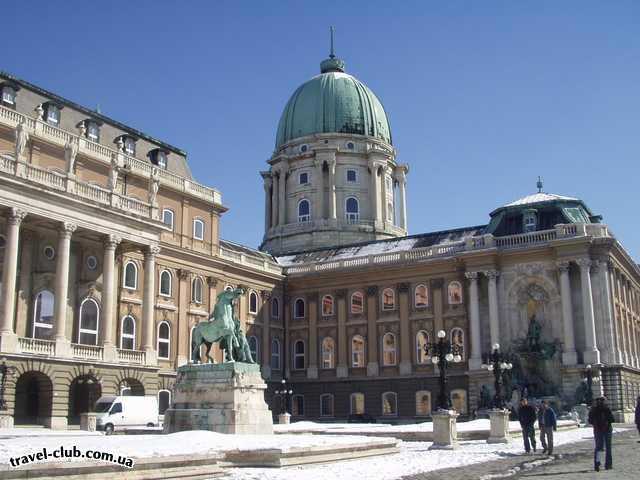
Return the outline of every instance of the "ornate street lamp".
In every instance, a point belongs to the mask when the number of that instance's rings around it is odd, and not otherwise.
[[[493,400],[493,408],[500,409],[504,409],[506,405],[502,388],[504,384],[504,377],[513,367],[512,363],[507,360],[509,360],[508,356],[500,352],[500,344],[494,344],[492,353],[485,355],[483,363],[481,367],[493,373],[494,377],[495,394]]]
[[[593,401],[593,383],[597,383],[600,379],[598,376],[594,377],[594,372],[591,364],[588,364],[583,372],[584,376],[583,380],[586,384],[585,402],[587,406],[591,406]]]
[[[438,342],[430,342],[425,345],[425,352],[428,358],[430,356],[433,364],[438,366],[439,370],[439,386],[440,390],[437,398],[436,405],[437,409],[447,410],[451,410],[451,402],[447,386],[447,367],[450,362],[458,363],[462,361],[462,349],[457,345],[452,345],[446,338],[446,331],[440,330],[437,334],[438,338]]]
[[[281,396],[281,414],[287,414],[287,408],[289,396],[290,396],[294,393],[291,388],[287,386],[286,380],[283,378],[281,381],[281,388],[273,393]]]

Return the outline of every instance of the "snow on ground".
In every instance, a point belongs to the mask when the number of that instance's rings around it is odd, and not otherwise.
[[[19,437],[56,436],[54,437],[81,436],[102,436],[103,434],[99,432],[91,432],[80,430],[54,430],[47,428],[0,428],[0,439]]]
[[[418,473],[485,462],[523,453],[523,445],[520,438],[516,438],[511,444],[488,444],[484,441],[470,441],[460,442],[460,448],[455,451],[435,450],[429,451],[430,442],[402,442],[400,453],[396,454],[323,464],[276,469],[236,468],[229,470],[230,480],[352,480],[356,478],[365,478],[379,480],[391,480]],[[555,445],[593,439],[592,431],[589,427],[555,433]],[[622,431],[616,428],[616,432]]]

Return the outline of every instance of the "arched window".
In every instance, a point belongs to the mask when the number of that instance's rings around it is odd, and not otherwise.
[[[306,222],[310,221],[310,203],[308,200],[304,199],[298,203],[298,222]]]
[[[452,329],[450,335],[450,339],[451,345],[456,345],[459,349],[459,353],[464,361],[465,356],[464,341],[464,332],[461,328],[457,327]]]
[[[199,304],[203,304],[203,280],[199,277],[195,277],[192,281],[192,292],[191,299],[193,303]]]
[[[273,298],[271,301],[271,317],[275,319],[279,318],[279,302],[277,298]]]
[[[361,393],[352,393],[350,396],[350,411],[351,415],[361,415],[365,413],[365,397],[364,393]]]
[[[168,322],[164,321],[158,325],[157,346],[158,358],[167,359],[169,358],[170,350],[170,327]]]
[[[394,392],[386,392],[382,394],[382,416],[397,416],[397,394]]]
[[[429,342],[429,336],[426,331],[420,330],[416,335],[416,364],[428,364],[429,356],[426,350],[426,347]]]
[[[169,408],[171,401],[171,391],[162,389],[158,391],[158,415],[164,415],[166,410]]]
[[[259,343],[257,337],[253,336],[249,336],[247,339],[251,355],[254,361],[254,362],[259,363]]]
[[[99,315],[99,308],[97,302],[91,298],[87,298],[82,303],[80,309],[78,335],[78,343],[88,345],[97,345],[98,341]]]
[[[391,288],[385,288],[382,293],[382,309],[387,311],[395,309],[395,291]]]
[[[460,389],[456,389],[451,391],[450,395],[451,397],[451,401],[453,409],[457,411],[460,414],[464,415],[468,413],[467,400],[467,394],[466,390]]]
[[[204,231],[205,227],[204,222],[200,219],[194,219],[193,222],[193,238],[197,240],[204,240]]]
[[[252,314],[257,314],[258,312],[258,296],[255,292],[251,291],[249,297],[249,313]]]
[[[325,316],[332,316],[334,313],[334,301],[332,296],[330,295],[324,295],[322,298],[322,315]]]
[[[297,318],[304,318],[305,316],[305,303],[303,299],[299,298],[295,300],[294,307],[294,317]]]
[[[131,350],[135,350],[135,335],[136,327],[135,320],[132,316],[128,315],[123,317],[121,325],[120,346],[121,349]]]
[[[298,340],[294,343],[294,347],[293,368],[296,370],[301,370],[305,368],[305,344],[303,340]]]
[[[414,298],[414,304],[415,308],[426,308],[429,304],[428,287],[422,284],[415,287]]]
[[[274,338],[271,343],[271,370],[281,370],[280,355],[280,341],[276,338]]]
[[[320,397],[320,416],[331,417],[334,415],[334,398],[332,394],[321,394]]]
[[[299,394],[292,396],[292,400],[291,411],[292,416],[304,416],[304,396]]]
[[[54,305],[54,297],[53,293],[47,290],[43,290],[36,296],[34,304],[34,315],[32,335],[33,338],[42,339],[50,339],[53,335]]]
[[[124,271],[124,288],[130,289],[134,290],[137,289],[138,273],[137,265],[132,260],[126,263]]]
[[[454,281],[449,283],[448,288],[448,296],[449,304],[453,305],[462,303],[462,287],[459,281]]]
[[[359,218],[359,205],[358,200],[354,197],[348,197],[345,202],[345,217],[348,223],[354,223],[358,222]]]
[[[361,335],[356,335],[352,337],[351,345],[352,355],[352,368],[361,368],[365,366],[365,344],[364,339]]]
[[[383,337],[383,365],[387,366],[391,366],[396,365],[396,336],[392,333],[386,333]]]
[[[425,390],[416,392],[416,416],[427,416],[431,414],[431,393]]]
[[[352,314],[362,314],[364,309],[364,295],[360,292],[354,292],[351,297],[350,308]]]
[[[165,208],[162,213],[162,220],[164,224],[170,227],[171,231],[175,230],[174,229],[174,213],[171,209]]]
[[[167,270],[163,270],[160,275],[159,290],[159,294],[162,296],[170,297],[172,293],[172,278],[171,273]]]
[[[334,368],[335,341],[330,337],[325,337],[322,342],[321,348],[322,362],[322,369],[330,369]]]

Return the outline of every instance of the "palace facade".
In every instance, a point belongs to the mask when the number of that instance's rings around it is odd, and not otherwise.
[[[266,397],[276,414],[281,403],[274,393],[284,376],[295,391],[290,406],[294,419],[338,420],[359,413],[396,423],[429,417],[437,391],[437,371],[424,349],[441,331],[462,350],[462,361],[452,365],[449,386],[454,407],[466,416],[479,407],[481,386],[492,388],[492,377],[480,364],[495,343],[522,358],[517,380],[531,395],[553,397],[566,406],[574,404],[586,364],[594,365],[598,388],[608,396],[619,418],[628,414],[640,389],[640,270],[602,220],[580,199],[538,192],[496,209],[478,226],[408,236],[405,188],[410,167],[397,161],[387,112],[371,89],[345,71],[344,62],[333,56],[321,63],[321,73],[298,88],[287,103],[277,130],[276,146],[262,175],[265,195],[264,240],[259,251],[219,239],[219,223],[226,210],[219,192],[193,180],[184,151],[8,74],[0,73],[0,257],[2,272],[0,304],[0,357],[7,367],[4,424],[41,424],[60,429],[75,423],[101,394],[158,394],[161,415],[170,403],[176,368],[190,360],[191,328],[207,318],[220,290],[241,285],[247,289],[236,308],[269,387]],[[545,361],[532,366],[526,340],[532,324],[539,326]]]

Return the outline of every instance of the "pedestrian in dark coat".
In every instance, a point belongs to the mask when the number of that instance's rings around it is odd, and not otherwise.
[[[537,452],[535,433],[535,422],[537,418],[535,406],[529,405],[526,398],[522,398],[520,402],[520,407],[518,411],[518,418],[521,426],[524,443],[525,452],[530,453],[532,447],[534,452]]]
[[[543,453],[550,455],[553,453],[554,437],[553,432],[557,430],[557,422],[556,415],[553,409],[549,405],[547,400],[542,402],[541,407],[538,411],[538,421],[540,433],[540,438],[543,449]]]
[[[635,411],[635,423],[637,427],[639,435],[640,433],[640,396],[638,396]],[[637,442],[640,443],[640,441]]]
[[[607,404],[605,397],[600,397],[596,399],[596,405],[589,410],[588,422],[593,426],[595,443],[594,460],[594,467],[595,471],[599,471],[601,466],[600,453],[603,449],[606,449],[605,464],[605,469],[610,470],[612,466],[612,424],[614,420],[613,414]]]

